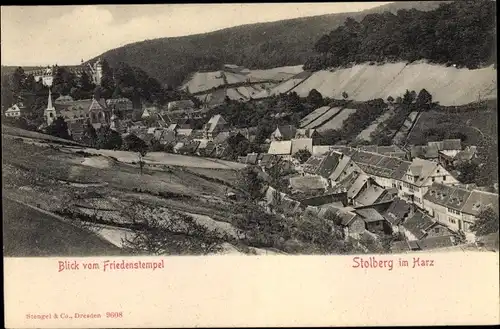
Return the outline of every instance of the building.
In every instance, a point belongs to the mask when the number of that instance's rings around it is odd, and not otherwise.
[[[419,145],[411,147],[410,154],[411,158],[419,158],[431,160],[431,159],[436,160],[439,158],[439,151],[454,151],[454,150],[458,151],[462,150],[462,145],[460,139],[449,139],[441,141],[433,142],[428,142],[427,145]]]
[[[427,192],[428,188],[435,182],[439,182],[448,185],[458,184],[458,182],[443,166],[436,162],[415,158],[410,165],[401,179],[397,181],[398,194],[400,198],[407,200],[415,204],[422,209],[424,209],[423,197]]]
[[[6,110],[4,114],[6,117],[13,118],[18,118],[22,116],[25,109],[24,105],[22,103],[18,103],[13,105]]]
[[[406,152],[402,150],[402,149],[395,145],[386,146],[370,145],[363,145],[358,147],[362,151],[376,153],[392,157],[396,157],[401,159],[405,159],[406,157]]]
[[[74,99],[69,95],[61,95],[53,102],[56,104],[61,104],[70,103],[74,101]]]
[[[453,169],[460,163],[463,162],[472,161],[477,159],[477,146],[468,146],[461,150],[452,150],[448,151],[444,150],[438,152],[438,161],[443,167]]]
[[[424,208],[430,216],[440,223],[445,225],[454,231],[461,230],[465,232],[470,232],[470,227],[477,219],[482,210],[488,208],[492,208],[498,215],[498,194],[475,190],[471,191],[458,186],[451,186],[440,183],[434,183],[429,189],[424,197]]]
[[[291,160],[291,150],[292,142],[290,141],[272,141],[270,145],[269,149],[267,153],[273,155],[274,155],[286,160]]]
[[[81,65],[71,66],[64,66],[63,68],[79,77],[85,72],[91,77],[92,82],[96,85],[100,85],[103,74],[102,73],[102,62],[99,58],[94,64],[87,63],[86,66],[81,60]],[[54,73],[58,66],[56,65],[49,66],[46,68],[41,68],[33,70],[29,70],[25,71],[26,76],[31,74],[37,82],[45,76],[48,70]]]
[[[219,114],[217,114],[210,118],[210,120],[204,125],[203,129],[205,133],[205,138],[209,139],[213,139],[216,136],[221,132],[226,131],[228,127],[226,126],[228,125],[225,119]]]
[[[302,150],[306,150],[312,153],[313,149],[312,150],[313,144],[313,139],[311,138],[300,138],[298,139],[292,139],[291,142],[291,153],[292,155]]]
[[[292,125],[285,125],[283,126],[278,126],[275,131],[271,134],[270,139],[272,141],[289,141],[296,137],[297,129]]]
[[[312,143],[313,145],[317,145],[321,143],[321,136],[316,129],[298,129],[296,130],[295,139],[309,138],[312,139]]]
[[[115,110],[117,112],[115,112],[118,116],[119,117],[123,119],[132,119],[134,110],[132,101],[127,98],[113,98],[111,99],[107,99],[106,101],[106,105],[111,111]]]

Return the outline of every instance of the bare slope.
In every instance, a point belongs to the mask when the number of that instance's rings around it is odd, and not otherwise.
[[[365,101],[377,98],[385,99],[389,96],[397,97],[403,95],[406,89],[418,91],[424,88],[432,94],[434,100],[445,106],[461,105],[480,100],[496,98],[496,70],[492,66],[480,69],[473,70],[420,63],[391,63],[382,65],[372,65],[366,64],[358,65],[348,68],[330,71],[326,70],[319,71],[314,73],[291,91],[295,91],[300,97],[306,97],[312,89],[316,89],[325,97],[341,99],[344,91],[348,93],[349,99],[360,101]]]

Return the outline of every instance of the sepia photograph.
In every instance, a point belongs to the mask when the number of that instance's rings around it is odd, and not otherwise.
[[[105,264],[104,271],[120,266],[162,268],[165,260],[126,264],[128,256],[275,255],[348,255],[354,257],[354,267],[388,267],[390,263],[378,262],[376,255],[439,252],[499,252],[499,223],[496,36],[496,2],[491,0],[433,1],[224,4],[87,5],[71,6],[1,6],[2,199],[5,257],[123,257]],[[60,261],[60,271],[78,266]]]

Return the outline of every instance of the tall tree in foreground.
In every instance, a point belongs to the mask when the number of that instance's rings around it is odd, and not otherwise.
[[[480,212],[477,221],[470,227],[470,230],[479,236],[483,236],[492,233],[499,232],[499,218],[498,214],[496,214],[494,210],[489,207]]]

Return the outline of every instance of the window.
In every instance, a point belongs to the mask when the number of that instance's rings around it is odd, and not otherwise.
[[[432,177],[432,182],[436,181],[435,180],[435,177]]]
[[[456,224],[456,220],[450,217],[449,218],[449,222],[454,223],[452,224]]]
[[[439,228],[434,228],[434,233],[439,233]]]
[[[443,181],[447,180],[446,179],[446,175],[444,176],[443,177]]]

